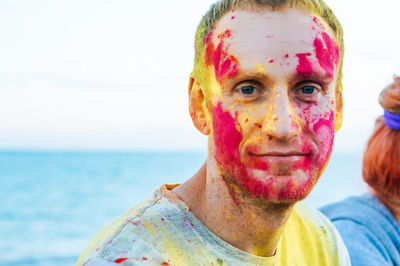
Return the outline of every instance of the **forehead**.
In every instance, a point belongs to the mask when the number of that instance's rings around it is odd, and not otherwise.
[[[221,40],[221,34],[224,42],[224,46],[233,54],[238,58],[253,59],[256,61],[263,57],[279,57],[287,55],[295,55],[301,53],[314,53],[315,47],[315,38],[323,39],[321,34],[326,33],[330,35],[327,27],[322,20],[318,18],[314,15],[299,9],[284,8],[274,11],[270,8],[266,7],[256,12],[249,10],[240,9],[235,11],[229,12],[221,18],[216,25],[212,38],[214,43],[219,43]],[[241,61],[242,67],[245,67],[246,61]],[[225,35],[228,31],[229,38]],[[247,62],[252,64],[255,62]]]

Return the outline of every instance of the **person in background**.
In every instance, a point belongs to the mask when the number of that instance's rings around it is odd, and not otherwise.
[[[156,190],[152,198],[127,212],[102,230],[81,255],[78,265],[239,265],[349,265],[348,254],[338,233],[329,220],[318,211],[300,202],[310,193],[329,161],[335,133],[342,124],[342,93],[343,33],[339,22],[329,7],[321,0],[221,0],[213,4],[200,23],[197,32],[194,70],[189,78],[189,111],[195,127],[208,138],[208,156],[203,166],[193,177],[179,185],[165,185]],[[164,40],[160,37],[160,50]],[[149,97],[149,104],[154,104]]]
[[[384,115],[377,119],[374,131],[368,142],[364,155],[362,172],[364,179],[370,187],[370,193],[356,197],[351,197],[339,202],[321,208],[322,212],[331,219],[341,234],[350,254],[352,265],[381,265],[400,265],[400,146],[400,76],[394,76],[394,82],[382,91],[380,97],[380,103],[384,110]]]

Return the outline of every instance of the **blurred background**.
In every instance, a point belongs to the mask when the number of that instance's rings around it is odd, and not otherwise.
[[[99,229],[124,211],[151,195],[152,191],[164,183],[179,183],[193,175],[206,159],[207,139],[195,130],[188,115],[187,85],[193,62],[194,33],[198,22],[213,0],[140,1],[136,0],[35,0],[1,0],[0,5],[0,238],[0,265],[73,265],[89,241]],[[390,82],[394,73],[400,74],[400,40],[398,16],[400,5],[398,0],[365,1],[326,0],[341,22],[345,32],[346,53],[344,67],[344,121],[342,129],[337,133],[331,161],[319,183],[307,201],[315,207],[367,190],[361,179],[361,161],[365,143],[372,130],[375,119],[383,112],[377,102],[380,90]]]

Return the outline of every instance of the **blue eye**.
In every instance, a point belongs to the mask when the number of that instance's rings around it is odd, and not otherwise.
[[[315,92],[316,88],[312,86],[304,86],[306,87],[302,87],[301,91],[303,92],[301,93],[308,94],[313,94]]]
[[[245,86],[240,89],[241,93],[245,94],[246,95],[250,95],[254,93],[255,92],[255,88],[252,86]]]

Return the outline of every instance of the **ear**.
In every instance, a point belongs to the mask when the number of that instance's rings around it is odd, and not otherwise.
[[[342,95],[343,85],[341,81],[339,85],[336,89],[336,102],[335,121],[335,132],[337,132],[341,127],[343,119],[343,97]]]
[[[208,111],[206,105],[206,99],[200,84],[193,75],[191,75],[188,88],[189,100],[189,107],[190,115],[194,125],[199,131],[205,135],[210,135],[210,122],[208,118]]]

